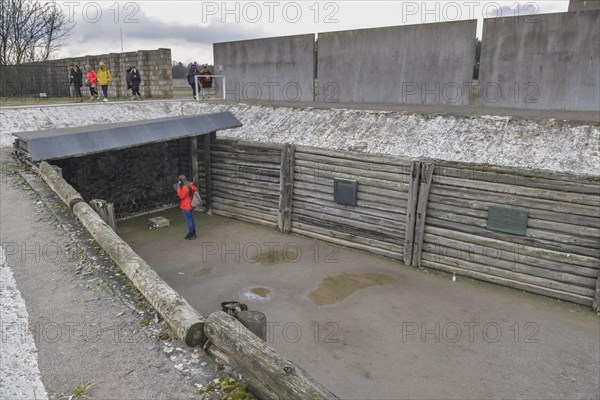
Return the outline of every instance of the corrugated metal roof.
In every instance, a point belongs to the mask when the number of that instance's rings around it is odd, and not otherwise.
[[[148,144],[201,135],[220,130],[239,127],[243,125],[229,112],[222,112],[210,114],[162,118],[158,119],[90,126],[75,128],[56,129],[44,131],[15,133],[14,135],[22,142],[22,146],[31,156],[32,161],[50,160],[73,157]]]

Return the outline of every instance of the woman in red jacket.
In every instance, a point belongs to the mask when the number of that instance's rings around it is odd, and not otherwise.
[[[184,174],[178,177],[178,184],[176,184],[176,190],[181,202],[180,207],[183,211],[184,216],[187,222],[188,228],[188,233],[185,237],[186,240],[196,240],[196,229],[193,208],[191,203],[194,192],[198,190],[192,181],[191,183]]]
[[[90,65],[86,65],[86,75],[87,79],[86,84],[89,88],[91,97],[91,100],[97,100],[99,99],[97,89],[96,91],[97,79],[97,75]]]

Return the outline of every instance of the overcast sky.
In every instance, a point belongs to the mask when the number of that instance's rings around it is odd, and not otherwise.
[[[76,24],[67,44],[58,57],[67,57],[115,52],[168,48],[172,49],[172,59],[186,63],[193,61],[213,64],[212,43],[249,39],[365,28],[474,19],[479,19],[477,37],[481,37],[483,17],[526,17],[544,13],[567,12],[569,0],[514,1],[474,1],[470,0],[446,1],[269,1],[88,1],[55,1]]]

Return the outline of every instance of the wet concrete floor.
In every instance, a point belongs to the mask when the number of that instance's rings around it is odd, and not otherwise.
[[[265,312],[268,322],[267,341],[284,356],[295,362],[342,399],[365,399],[598,398],[600,383],[600,317],[588,308],[461,277],[454,282],[449,275],[406,267],[400,262],[297,235],[283,235],[272,229],[213,215],[197,214],[198,240],[185,241],[186,228],[181,210],[174,209],[118,223],[118,231],[159,274],[205,316],[219,309],[221,302],[235,300],[246,303],[250,309]],[[149,230],[146,220],[154,216],[163,216],[171,221],[170,227]]]

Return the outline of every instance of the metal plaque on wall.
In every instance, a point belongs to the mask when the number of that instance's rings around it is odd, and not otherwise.
[[[528,212],[526,211],[494,206],[490,206],[488,212],[487,229],[511,234],[524,236],[526,232],[528,219]]]

